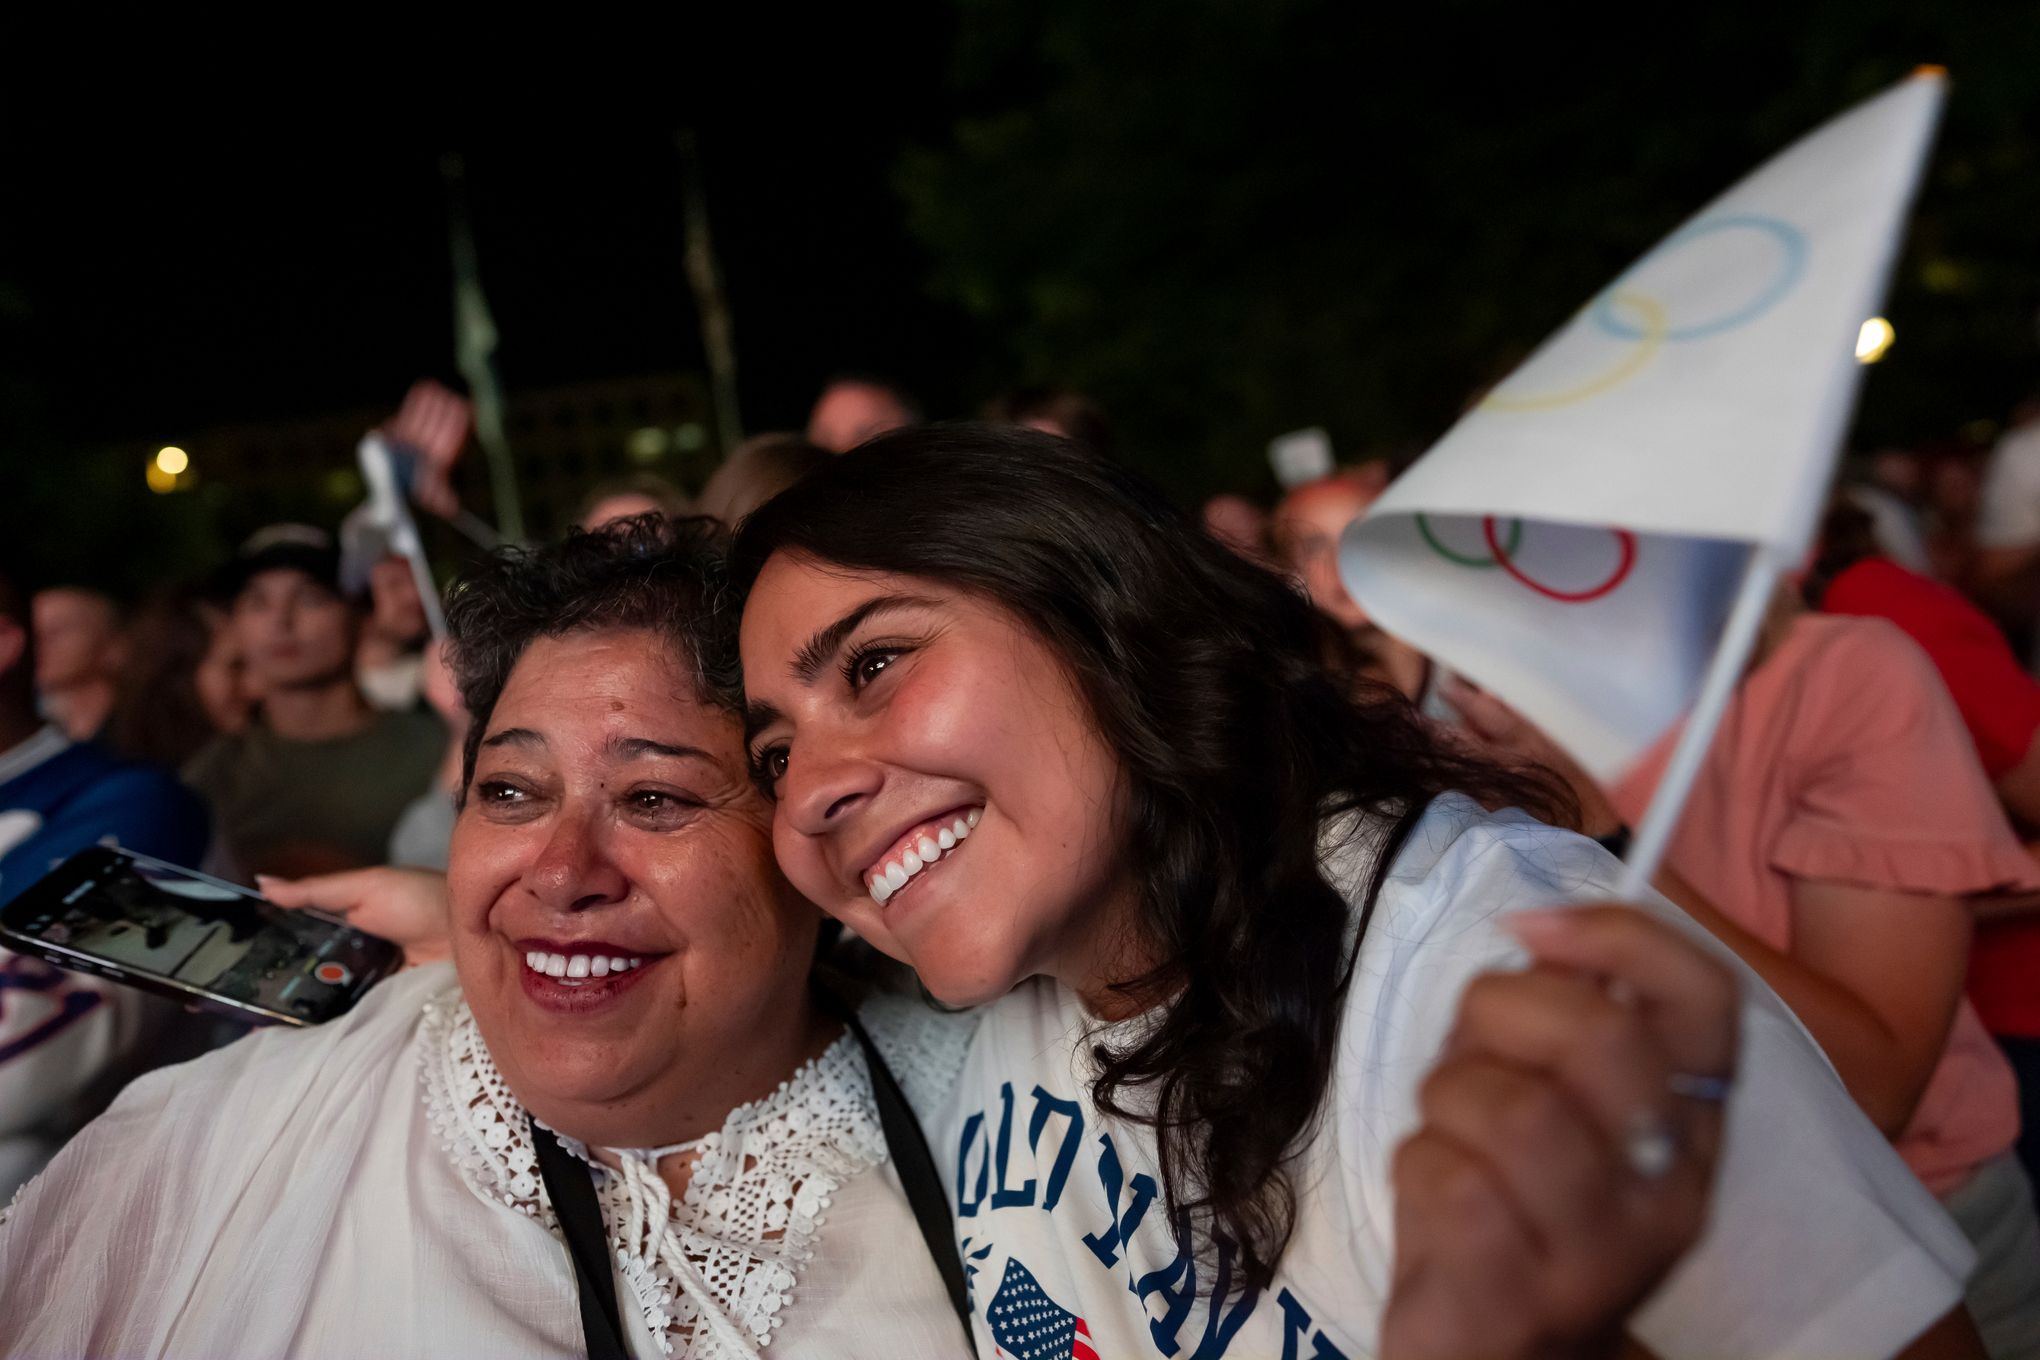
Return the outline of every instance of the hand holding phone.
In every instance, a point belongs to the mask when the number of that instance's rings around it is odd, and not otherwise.
[[[315,911],[284,910],[233,884],[117,848],[92,847],[71,857],[0,910],[0,943],[70,970],[105,977],[247,1022],[311,1025],[333,1018],[351,1008],[373,985],[402,965],[401,948]]]
[[[292,880],[256,875],[257,885],[271,904],[288,909],[308,909],[343,921],[401,947],[407,967],[451,958],[450,927],[445,875],[442,871],[394,866],[376,866]]]

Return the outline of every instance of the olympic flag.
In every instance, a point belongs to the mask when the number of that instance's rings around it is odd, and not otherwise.
[[[1383,627],[1498,694],[1561,742],[1597,777],[1615,777],[1690,708],[1703,740],[1714,724],[1697,703],[1712,660],[1725,677],[1719,701],[1741,669],[1778,568],[1804,556],[1861,377],[1853,349],[1861,324],[1878,310],[1945,91],[1942,72],[1925,68],[1798,141],[1689,220],[1595,297],[1398,479],[1342,540],[1341,567],[1351,593]]]

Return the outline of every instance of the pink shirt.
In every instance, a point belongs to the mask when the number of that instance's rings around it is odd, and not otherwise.
[[[2011,831],[1952,700],[1923,651],[1897,628],[1882,619],[1805,615],[1732,700],[1667,855],[1667,863],[1720,909],[1771,946],[1789,953],[1792,943],[1791,887],[1796,878],[1821,879],[1931,894],[1961,895],[2012,885],[2040,888],[2040,874]],[[1966,999],[1960,1003],[1945,1051],[1896,1149],[1932,1191],[1944,1195],[1964,1182],[1976,1166],[2009,1148],[2018,1135],[2017,1091],[2011,1070]],[[1617,809],[1633,825],[1640,818],[1669,758],[1676,731],[1661,740],[1613,792]]]

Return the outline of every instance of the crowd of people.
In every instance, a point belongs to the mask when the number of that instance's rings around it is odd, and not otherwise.
[[[1379,461],[1186,515],[1116,462],[1100,407],[1068,389],[1017,389],[962,424],[935,424],[893,383],[853,374],[827,384],[804,431],[751,438],[692,496],[648,476],[595,486],[565,538],[478,555],[455,572],[438,638],[412,562],[357,526],[269,525],[211,578],[135,602],[0,570],[0,903],[79,849],[108,841],[337,914],[403,945],[409,965],[337,1021],[243,1035],[108,982],[0,953],[0,1196],[0,1354],[34,1356],[443,1354],[1069,1356],[2040,1356],[2040,741],[2040,422],[2017,423],[1985,467],[1887,452],[1850,468],[1806,566],[1778,596],[1647,902],[1607,904],[1677,732],[1607,785],[1507,705],[1376,626],[1339,577],[1339,536],[1390,484]]]

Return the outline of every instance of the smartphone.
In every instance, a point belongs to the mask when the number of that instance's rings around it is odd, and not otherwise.
[[[401,947],[313,911],[283,909],[236,885],[118,848],[92,847],[70,857],[0,910],[0,944],[67,969],[105,977],[253,1024],[314,1025],[347,1012],[376,983],[402,966]]]

